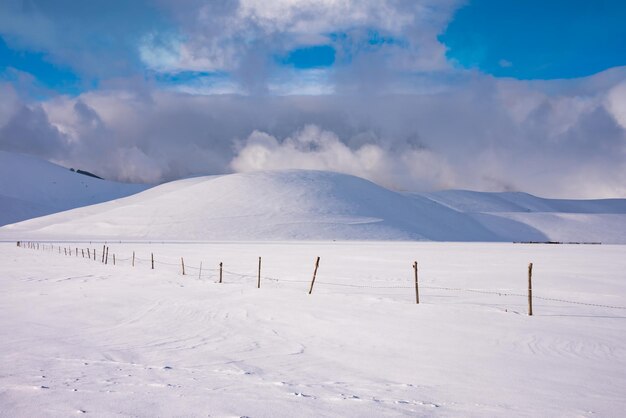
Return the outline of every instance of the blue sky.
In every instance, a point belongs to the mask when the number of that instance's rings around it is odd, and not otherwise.
[[[548,196],[575,197],[626,197],[626,24],[626,2],[613,0],[580,1],[414,0],[139,0],[130,2],[121,0],[5,0],[0,2],[0,150],[24,152],[123,181],[159,182],[187,176],[263,168],[318,167],[357,175],[404,190],[459,188],[496,191],[521,190]]]
[[[458,10],[447,29],[439,38],[449,49],[447,56],[462,67],[474,68],[499,77],[512,77],[522,79],[548,79],[581,77],[588,76],[613,67],[626,65],[626,2],[619,0],[528,0],[524,1],[472,0],[468,5]]]
[[[471,0],[466,5],[458,4],[451,8],[448,24],[438,27],[437,40],[447,49],[445,56],[451,66],[461,69],[475,69],[494,76],[521,79],[553,79],[583,77],[626,64],[626,3],[617,0],[579,1],[554,0],[550,1],[532,0],[516,2],[492,0]],[[163,68],[140,59],[141,37],[149,33],[166,40],[173,37],[182,43],[189,36],[183,22],[169,15],[167,9],[158,9],[149,3],[135,2],[131,9],[122,2],[115,2],[107,9],[107,3],[96,2],[96,11],[103,17],[93,16],[86,7],[60,19],[62,7],[75,8],[71,2],[60,2],[51,19],[66,26],[77,54],[83,53],[87,58],[81,61],[67,51],[66,38],[58,35],[59,44],[36,42],[36,36],[0,29],[0,77],[10,82],[15,81],[20,72],[28,74],[52,93],[75,94],[94,88],[102,79],[136,76],[153,79],[164,86],[215,80],[228,80],[237,69],[231,68],[195,68],[193,64],[186,68],[182,65]],[[376,55],[375,51],[384,48],[414,54],[415,50],[410,48],[413,41],[401,31],[393,33],[393,28],[364,27],[360,29],[348,26],[315,33],[316,40],[306,39],[301,42],[287,42],[288,34],[273,34],[258,47],[273,83],[281,83],[286,70],[303,71],[321,69],[331,73],[342,69],[361,58],[388,59],[387,55]],[[228,40],[234,49],[250,44],[250,39],[233,35]],[[42,6],[33,8],[41,14],[50,9],[50,2],[33,2]],[[433,70],[417,68],[408,72],[421,73]],[[114,25],[121,28],[109,31]],[[170,54],[178,51],[165,51]]]
[[[11,49],[0,36],[0,79],[12,83],[19,83],[19,79],[24,76],[29,76],[35,79],[36,84],[48,90],[48,95],[57,93],[75,95],[85,91],[88,83],[78,74],[72,68],[57,64],[51,62],[45,53],[23,49],[21,50]]]

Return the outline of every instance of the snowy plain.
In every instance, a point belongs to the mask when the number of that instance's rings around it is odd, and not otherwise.
[[[626,400],[626,247],[617,245],[544,245],[489,243],[344,242],[293,242],[111,243],[108,264],[101,264],[102,243],[55,242],[39,249],[18,248],[14,242],[0,243],[0,416],[71,416],[84,413],[94,416],[248,416],[252,417],[475,416],[624,416]],[[526,316],[527,264],[533,262],[534,317]],[[419,261],[420,305],[415,304],[412,263]],[[322,257],[312,295],[307,294],[316,256]],[[83,258],[81,249],[97,250],[96,260]],[[257,289],[258,256],[262,256],[261,289]],[[218,262],[224,262],[223,283],[218,283]],[[156,258],[155,270],[150,269],[150,253]],[[181,256],[186,264],[186,275],[182,276]]]

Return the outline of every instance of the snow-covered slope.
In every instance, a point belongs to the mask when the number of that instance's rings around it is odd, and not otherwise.
[[[21,154],[0,151],[0,225],[4,225],[75,208],[94,204],[126,196],[145,190],[150,186],[135,184],[125,184],[98,179],[74,172],[68,169],[37,158]]]
[[[540,198],[526,193],[516,192],[490,193],[456,190],[450,190],[425,194],[431,199],[448,207],[464,213],[472,217],[505,241],[544,241],[626,243],[626,199],[573,200]]]
[[[506,212],[551,212],[597,214],[626,214],[626,199],[571,200],[563,199],[547,199],[520,192],[506,192],[492,193],[461,190],[447,190],[424,194],[424,195],[440,203],[463,212],[487,212],[491,213]]]
[[[394,192],[357,177],[330,172],[295,170],[247,173],[186,179],[165,184],[126,198],[27,221],[0,229],[0,239],[28,237],[80,239],[205,240],[385,240],[484,241],[564,241],[626,243],[626,200],[582,201],[562,201],[541,199],[525,194],[499,194],[455,191],[421,194],[407,194]]]
[[[498,238],[474,220],[459,212],[424,198],[409,198],[357,177],[336,173],[316,171],[287,170],[283,171],[247,173],[187,179],[166,184],[124,199],[75,210],[25,222],[4,228],[5,232],[35,232],[42,235],[79,236],[91,238],[195,240],[363,239],[399,240],[410,239],[460,241],[469,239],[492,241]]]

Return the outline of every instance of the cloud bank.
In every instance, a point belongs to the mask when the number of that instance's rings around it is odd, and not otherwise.
[[[408,147],[401,151],[384,147],[379,139],[370,137],[371,141],[349,148],[334,132],[322,130],[318,125],[309,125],[282,140],[263,132],[255,131],[244,141],[237,144],[237,153],[230,165],[237,172],[296,168],[334,171],[346,173],[369,179],[384,186],[399,190],[412,190],[435,187],[446,188],[454,185],[453,176],[454,172],[441,157],[427,149]]]
[[[4,86],[0,104],[0,149],[32,153],[69,166],[81,166],[110,178],[126,181],[158,182],[193,175],[264,169],[299,168],[327,169],[355,174],[396,189],[421,190],[440,188],[466,188],[482,190],[520,190],[543,195],[581,197],[625,196],[626,190],[626,83],[614,74],[601,74],[593,78],[566,82],[562,85],[503,80],[480,76],[466,82],[464,86],[438,93],[363,97],[346,95],[265,97],[226,95],[201,96],[169,91],[116,89],[93,91],[74,97],[61,96],[42,103],[25,103],[10,86]]]

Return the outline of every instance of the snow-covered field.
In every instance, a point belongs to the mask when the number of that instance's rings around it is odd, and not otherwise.
[[[108,265],[100,263],[102,243],[61,243],[72,250],[72,256],[53,250],[17,248],[14,242],[0,244],[0,415],[5,417],[70,416],[84,412],[93,416],[248,416],[254,417],[391,416],[623,416],[626,404],[626,247],[605,245],[557,245],[354,242],[232,242],[152,244],[142,243],[111,244]],[[533,262],[534,317],[526,316],[527,263]],[[411,264],[419,261],[420,304],[416,306]],[[322,257],[312,295],[307,294],[316,256]],[[76,248],[97,248],[96,261],[74,254]],[[224,284],[216,283],[218,262],[224,262]],[[261,288],[255,287],[259,255],[262,259]],[[181,275],[180,257],[184,257],[187,275]],[[155,270],[150,270],[150,253],[155,253]],[[137,256],[135,268],[130,265],[133,250]]]

